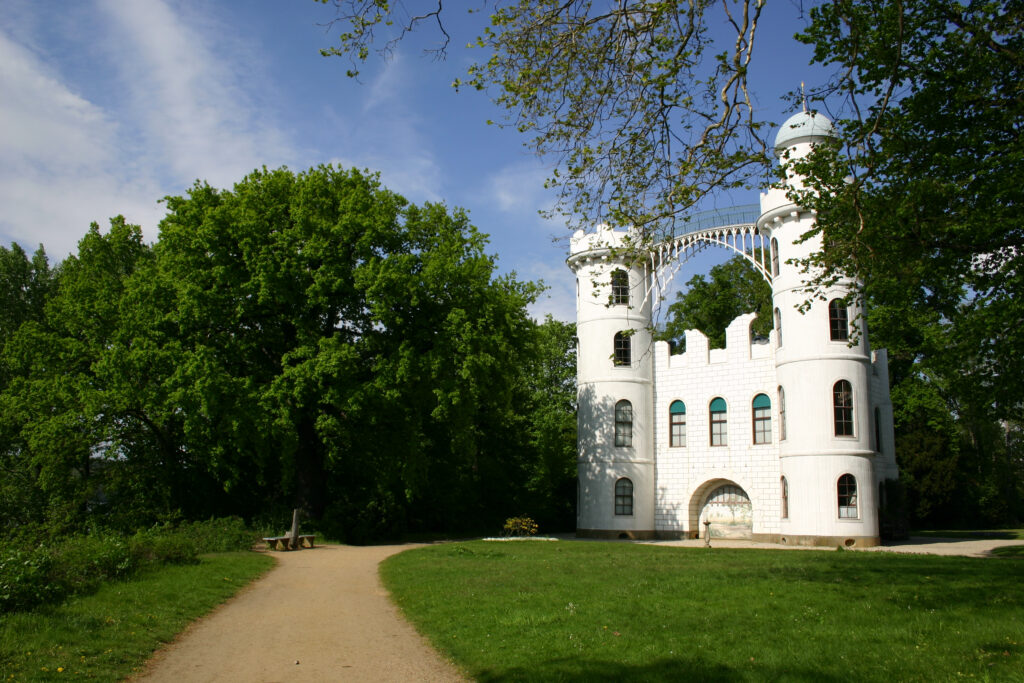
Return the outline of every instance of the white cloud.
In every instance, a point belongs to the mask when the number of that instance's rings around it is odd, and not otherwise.
[[[529,160],[508,165],[496,171],[488,180],[488,192],[500,210],[507,212],[535,212],[539,209],[550,209],[554,207],[553,193],[543,187],[549,172],[536,160]]]
[[[0,148],[0,204],[5,208],[0,218],[0,234],[31,249],[42,241],[52,256],[61,258],[72,249],[92,221],[105,222],[108,217],[123,212],[131,221],[155,224],[161,212],[155,201],[160,197],[155,184],[136,178],[118,164],[116,145],[120,127],[103,109],[74,92],[38,56],[0,31]]]
[[[129,102],[152,161],[160,165],[177,186],[186,186],[199,177],[218,187],[229,186],[260,165],[277,166],[291,160],[291,151],[276,128],[261,121],[249,73],[253,72],[252,53],[225,39],[231,27],[219,25],[207,14],[188,24],[180,7],[174,10],[163,0],[99,0],[100,8],[108,15],[117,38],[118,54],[111,55],[119,70]]]
[[[538,321],[542,321],[546,314],[550,314],[556,319],[566,322],[576,322],[576,287],[575,274],[563,263],[535,261],[526,265],[525,269],[518,273],[520,278],[530,280],[542,280],[548,288],[529,309],[530,314]]]
[[[33,247],[42,241],[52,257],[61,258],[74,248],[92,220],[103,224],[113,215],[124,214],[129,221],[142,225],[148,240],[156,239],[156,226],[164,211],[158,201],[163,195],[183,193],[197,177],[226,188],[260,165],[277,166],[292,161],[295,155],[285,136],[269,120],[274,110],[265,103],[275,95],[262,81],[258,48],[231,38],[229,28],[204,4],[193,7],[187,3],[171,5],[161,0],[102,0],[74,6],[51,22],[46,18],[47,8],[15,1],[15,11],[0,17],[0,206],[0,239]]]

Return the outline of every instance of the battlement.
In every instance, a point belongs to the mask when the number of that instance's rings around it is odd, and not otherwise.
[[[668,369],[683,368],[693,368],[717,364],[740,363],[752,360],[771,359],[775,345],[775,331],[771,332],[768,338],[755,339],[751,331],[751,325],[758,316],[754,313],[748,313],[737,317],[726,329],[726,347],[722,349],[709,349],[709,339],[701,331],[693,329],[685,331],[685,340],[686,350],[678,354],[672,354],[670,345],[666,342],[655,342],[655,361]]]

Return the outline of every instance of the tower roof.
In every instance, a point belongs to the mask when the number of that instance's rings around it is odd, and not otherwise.
[[[835,136],[835,131],[831,121],[825,116],[817,112],[801,111],[790,117],[782,126],[775,140],[775,149],[777,153],[781,150],[803,142],[809,142]]]

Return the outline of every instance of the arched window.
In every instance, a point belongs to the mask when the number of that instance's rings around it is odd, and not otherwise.
[[[617,332],[614,336],[614,351],[613,358],[615,366],[627,366],[631,365],[631,336],[624,332]]]
[[[780,271],[779,259],[780,259],[777,239],[773,238],[771,240],[771,268],[773,276],[778,276]]]
[[[633,484],[629,478],[621,478],[615,482],[615,515],[622,515],[629,516],[633,514]]]
[[[849,333],[848,310],[846,304],[840,299],[835,299],[829,302],[829,323],[830,339],[833,341],[847,341],[849,337]]]
[[[770,398],[765,394],[759,394],[754,397],[752,404],[753,414],[753,444],[767,444],[771,443],[771,407]]]
[[[626,447],[632,446],[632,435],[633,417],[632,404],[627,400],[620,400],[615,407],[615,446]]]
[[[788,482],[785,476],[780,477],[781,499],[781,519],[788,519],[789,516],[788,511]]]
[[[779,407],[780,421],[780,441],[786,439],[786,416],[785,395],[783,387],[779,386],[778,389]]]
[[[854,436],[852,389],[850,382],[846,380],[840,380],[833,385],[834,431],[835,436]]]
[[[686,443],[686,410],[685,405],[682,401],[676,400],[670,406],[670,447],[685,447]]]
[[[839,478],[837,486],[839,518],[858,518],[857,489],[857,483],[855,477],[850,474],[844,474]]]
[[[727,406],[724,399],[718,397],[711,401],[709,410],[710,414],[710,446],[727,446]]]
[[[611,277],[611,301],[612,305],[629,305],[629,277],[626,271],[620,269],[612,272]]]
[[[775,307],[774,312],[774,319],[775,327],[777,335],[777,344],[780,348],[783,343],[781,314],[779,309]]]

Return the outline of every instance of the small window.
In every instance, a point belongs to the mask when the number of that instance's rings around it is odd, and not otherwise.
[[[613,357],[615,366],[631,366],[631,336],[624,332],[617,332],[614,336],[614,352]]]
[[[632,447],[632,437],[633,415],[631,403],[627,400],[620,400],[615,407],[615,446],[624,447]]]
[[[778,276],[780,271],[780,261],[778,243],[777,239],[773,238],[772,237],[770,246],[771,248],[771,267],[773,276]]]
[[[719,397],[712,400],[710,407],[710,446],[727,446],[727,406],[724,399]]]
[[[685,405],[682,401],[676,400],[670,406],[670,447],[685,447],[686,443],[686,410]]]
[[[779,309],[775,307],[774,312],[774,320],[777,337],[777,344],[780,348],[783,343],[781,314]]]
[[[786,416],[785,395],[783,387],[779,386],[778,389],[779,407],[780,421],[780,441],[786,440]]]
[[[789,515],[788,506],[788,482],[785,476],[780,477],[781,499],[781,519],[788,519]]]
[[[850,474],[845,474],[840,477],[837,485],[839,518],[844,519],[854,519],[858,518],[857,494],[857,485],[855,477]]]
[[[840,380],[833,385],[834,431],[835,436],[854,436],[852,389],[850,382],[846,380]]]
[[[833,341],[848,341],[849,334],[848,310],[844,301],[840,299],[835,299],[829,302],[829,319],[830,339]]]
[[[620,269],[612,272],[611,277],[611,291],[612,289],[611,302],[614,305],[629,305],[629,277],[627,272]]]
[[[629,478],[622,478],[616,481],[615,488],[615,515],[620,516],[631,516],[633,513],[633,484]]]
[[[880,421],[881,421],[880,409],[877,407],[874,408],[874,434],[875,446],[874,450],[879,453],[882,452],[881,433]]]
[[[753,444],[771,444],[771,405],[769,397],[765,394],[758,394],[754,399],[752,403],[753,415]]]

